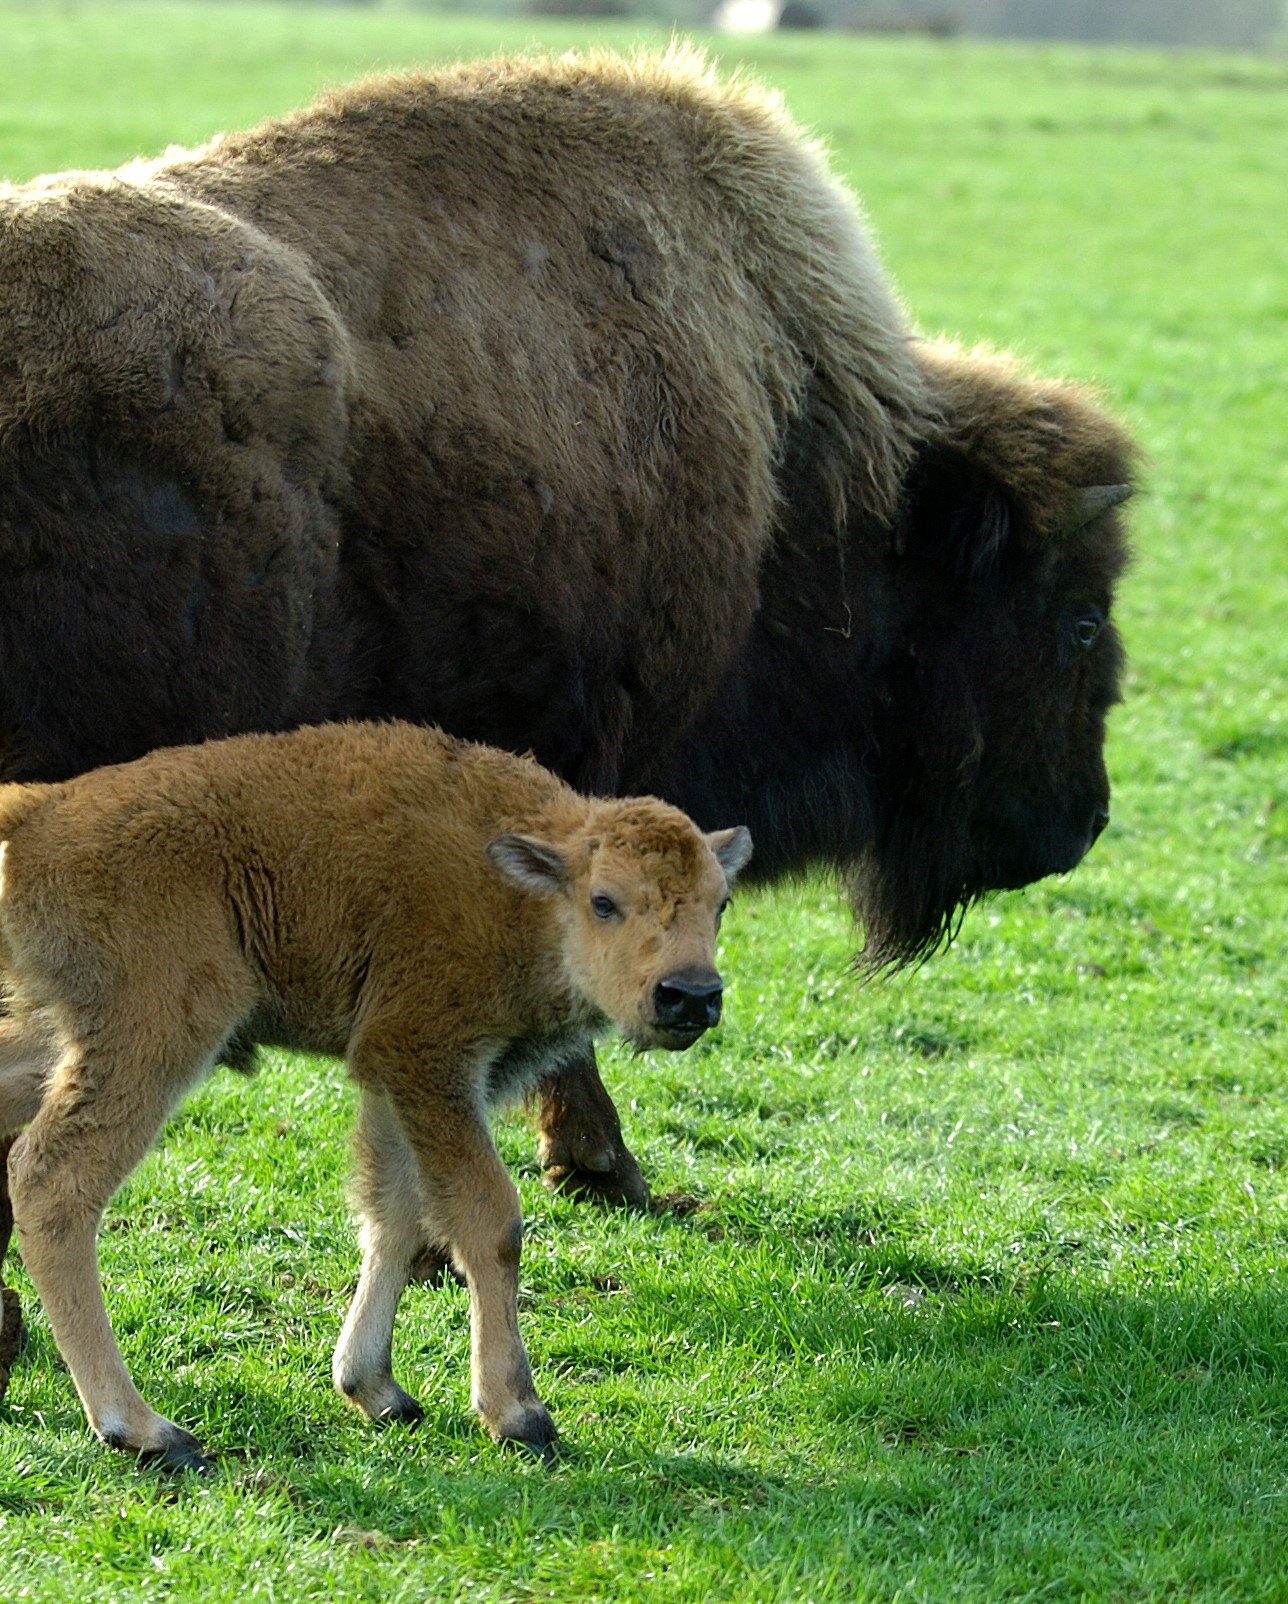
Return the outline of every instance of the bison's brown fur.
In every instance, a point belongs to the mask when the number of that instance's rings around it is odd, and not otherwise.
[[[110,174],[68,174],[0,191],[0,770],[12,778],[54,779],[161,744],[326,718],[399,715],[535,755],[584,789],[657,791],[710,826],[736,816],[753,828],[762,879],[823,862],[845,873],[875,966],[925,954],[978,894],[1072,866],[1108,816],[1102,741],[1120,656],[1108,615],[1124,549],[1111,494],[1132,476],[1128,439],[1086,392],[1026,376],[1001,358],[917,339],[878,265],[856,207],[770,95],[717,79],[685,53],[492,63],[358,85],[288,118]],[[553,1174],[601,1175],[608,1192],[647,1195],[589,1059],[546,1099],[542,1153]]]
[[[19,1243],[91,1422],[103,1439],[174,1468],[202,1463],[194,1439],[148,1407],[126,1373],[101,1301],[94,1237],[106,1201],[148,1148],[169,1108],[217,1059],[263,1041],[344,1056],[361,1089],[356,1196],[363,1219],[363,1273],[333,1361],[334,1383],[373,1418],[416,1419],[420,1407],[392,1378],[390,1346],[397,1303],[414,1264],[438,1247],[466,1278],[471,1297],[473,1403],[494,1435],[548,1450],[555,1430],[534,1391],[515,1311],[521,1225],[517,1198],[487,1134],[486,1106],[584,1050],[594,1032],[612,1020],[639,1046],[685,1047],[719,1016],[720,982],[712,962],[719,915],[751,845],[742,828],[704,837],[680,810],[652,799],[586,800],[533,762],[411,726],[336,725],[165,750],[55,786],[0,786],[0,967],[12,1015],[0,1022],[0,1136],[26,1124],[8,1163]]]

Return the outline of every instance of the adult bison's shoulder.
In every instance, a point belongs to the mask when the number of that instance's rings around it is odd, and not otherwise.
[[[722,85],[694,56],[489,63],[365,84],[166,169],[173,183],[255,221],[308,256],[349,332],[356,361],[345,503],[345,603],[359,630],[360,710],[432,717],[504,745],[529,747],[581,784],[610,789],[703,724],[714,693],[747,639],[761,599],[760,573],[781,526],[785,442],[807,420],[811,443],[801,486],[831,527],[888,525],[929,418],[923,371],[855,204],[768,93]]]

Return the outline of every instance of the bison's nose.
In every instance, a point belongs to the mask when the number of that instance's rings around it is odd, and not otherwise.
[[[655,1021],[660,1028],[685,1034],[698,1034],[720,1021],[722,1002],[722,983],[715,971],[690,971],[669,975],[656,985],[653,996]]]

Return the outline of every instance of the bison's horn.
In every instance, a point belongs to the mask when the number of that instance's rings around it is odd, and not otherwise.
[[[1134,494],[1134,487],[1128,484],[1100,484],[1081,488],[1074,494],[1072,510],[1065,527],[1065,532],[1072,534],[1114,507],[1124,502]]]

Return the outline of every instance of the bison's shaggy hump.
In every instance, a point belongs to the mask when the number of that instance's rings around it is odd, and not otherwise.
[[[11,629],[4,654],[16,768],[65,771],[166,741],[341,712],[437,713],[469,731],[537,751],[582,782],[615,784],[628,745],[655,746],[688,724],[746,634],[757,600],[757,568],[778,518],[780,465],[793,419],[808,416],[819,505],[886,523],[926,420],[926,387],[853,203],[767,93],[721,86],[695,56],[663,57],[493,64],[361,84],[281,122],[109,174],[74,174],[4,191],[0,204],[0,535],[59,568],[56,583],[16,602],[27,617],[59,611],[59,653]],[[119,638],[148,641],[147,660],[121,652],[124,679],[70,743],[62,713],[113,655],[106,619]],[[460,686],[462,663],[487,663],[507,689],[503,713]]]
[[[676,432],[706,434],[704,414],[714,411],[741,461],[755,464],[754,482],[742,487],[763,542],[776,493],[772,473],[784,428],[812,386],[834,391],[838,488],[887,518],[925,422],[927,403],[920,371],[908,352],[906,322],[879,268],[853,198],[830,175],[820,153],[792,124],[776,95],[747,84],[719,82],[697,52],[675,47],[662,57],[592,54],[549,61],[496,61],[363,83],[325,97],[317,106],[248,134],[218,140],[191,170],[167,162],[170,174],[245,213],[250,169],[259,165],[274,177],[273,232],[292,238],[291,220],[276,203],[280,167],[299,179],[296,243],[315,253],[319,230],[306,179],[315,166],[331,194],[344,173],[355,218],[370,210],[360,194],[375,179],[396,226],[360,252],[338,252],[339,280],[320,262],[318,275],[358,338],[389,343],[402,330],[420,334],[429,277],[451,286],[478,273],[467,294],[449,288],[465,358],[476,339],[490,360],[508,351],[535,413],[531,434],[545,435],[547,418],[564,410],[567,389],[585,403],[589,376],[606,415],[598,420],[617,435],[612,444],[646,472],[665,472],[674,456]],[[666,356],[667,369],[603,373],[605,328],[592,325],[569,351],[568,300],[630,337],[621,357],[630,369],[649,350]],[[688,373],[670,367],[678,341],[692,348]],[[583,471],[579,440],[567,442]]]

